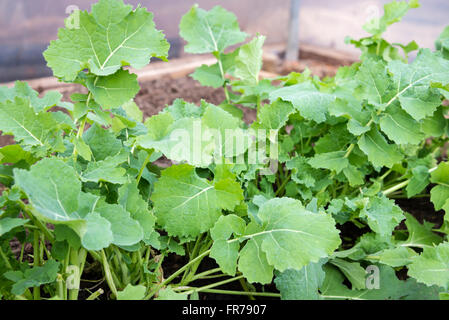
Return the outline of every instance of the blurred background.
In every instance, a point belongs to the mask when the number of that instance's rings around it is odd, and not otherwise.
[[[0,83],[20,79],[28,79],[52,75],[46,66],[42,54],[49,42],[57,37],[57,29],[63,26],[67,8],[74,5],[83,10],[89,9],[94,0],[0,0]],[[170,58],[183,57],[183,42],[179,37],[178,25],[182,16],[195,2],[205,9],[209,9],[218,4],[233,12],[237,15],[242,29],[251,34],[261,33],[267,36],[267,44],[287,44],[290,0],[148,0],[124,0],[134,5],[140,3],[154,13],[157,28],[163,30],[172,45]],[[390,0],[353,1],[349,0],[301,0],[299,19],[299,36],[301,43],[311,44],[332,50],[343,50],[357,52],[354,48],[344,43],[345,36],[359,38],[367,35],[362,28],[363,23],[378,14],[383,15],[383,4]],[[421,0],[421,8],[411,10],[402,23],[392,26],[386,34],[388,41],[405,43],[415,39],[421,47],[434,48],[434,41],[446,25],[449,25],[449,0]]]

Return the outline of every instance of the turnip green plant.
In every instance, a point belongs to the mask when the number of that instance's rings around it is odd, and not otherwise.
[[[449,275],[449,215],[449,166],[444,148],[448,138],[447,102],[449,91],[448,29],[444,30],[436,43],[436,51],[418,48],[417,43],[391,44],[381,37],[388,26],[401,20],[408,10],[419,6],[418,1],[396,1],[385,5],[385,16],[368,22],[363,28],[371,35],[359,40],[347,40],[363,51],[359,63],[340,68],[336,76],[320,79],[306,71],[272,79],[261,79],[263,36],[258,35],[246,42],[249,36],[240,29],[235,15],[218,6],[207,12],[194,5],[180,22],[180,36],[186,41],[185,52],[213,55],[218,62],[198,68],[191,76],[205,86],[223,88],[226,98],[220,106],[204,101],[198,106],[178,99],[160,113],[145,120],[133,99],[140,89],[136,75],[127,67],[142,68],[153,58],[167,60],[169,44],[153,22],[153,15],[143,8],[126,5],[120,0],[100,0],[89,12],[81,11],[79,28],[62,28],[43,55],[59,81],[84,85],[88,93],[73,93],[70,102],[63,102],[61,94],[52,91],[41,97],[24,82],[17,82],[14,88],[0,87],[0,130],[6,135],[13,135],[16,143],[0,149],[0,183],[6,187],[0,197],[0,297],[4,299],[36,300],[43,299],[198,299],[199,292],[290,299],[435,299],[448,297]],[[429,198],[444,222],[437,230],[430,222],[421,222],[394,203],[399,198]],[[251,125],[244,122],[242,108],[257,109],[257,118]],[[173,256],[182,257],[184,264],[175,270],[166,271]],[[175,164],[164,170],[156,164],[163,155]],[[102,289],[89,289],[84,282],[106,282]],[[239,280],[242,289],[238,291],[220,287]],[[12,253],[10,244],[13,239],[22,244],[19,254]],[[33,252],[25,255],[26,243],[31,243]],[[262,161],[253,161],[254,147],[257,159],[263,149]],[[399,271],[406,271],[407,277],[398,278]],[[199,287],[197,280],[210,281]],[[278,291],[265,285],[274,283]]]

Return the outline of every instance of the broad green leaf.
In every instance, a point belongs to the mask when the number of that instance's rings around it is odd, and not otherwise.
[[[383,62],[370,59],[366,59],[361,65],[356,75],[356,79],[359,86],[358,87],[356,93],[360,99],[366,99],[371,104],[381,110],[385,109],[382,105],[386,102],[388,92],[392,82]]]
[[[294,111],[293,107],[291,103],[280,100],[277,100],[272,103],[263,105],[258,114],[259,122],[262,128],[268,129],[272,129],[277,130],[282,128],[287,122],[289,117]]]
[[[169,285],[169,287],[161,289],[158,293],[158,297],[154,299],[157,300],[168,300],[172,301],[179,300],[187,300],[188,296],[187,294],[175,292]]]
[[[428,136],[439,137],[445,134],[447,126],[448,121],[444,116],[444,112],[443,108],[439,108],[433,115],[433,116],[426,118],[421,122],[421,131],[425,133]]]
[[[262,249],[262,238],[254,238],[247,242],[239,254],[238,269],[245,277],[250,283],[255,283],[268,284],[272,282],[273,276],[274,267],[268,262],[266,253]]]
[[[237,56],[235,60],[235,66],[234,75],[238,78],[244,83],[248,85],[256,85],[259,81],[259,73],[262,67],[262,56],[263,52],[262,48],[265,41],[265,36],[258,36],[249,43],[241,46]]]
[[[449,187],[445,185],[438,185],[433,187],[430,193],[431,195],[431,201],[434,205],[435,210],[438,211],[442,209],[443,209],[449,198]]]
[[[107,159],[105,158],[116,156],[122,149],[122,142],[118,139],[117,139],[113,133],[95,124],[86,131],[83,136],[83,140],[91,149],[94,161],[101,161]]]
[[[195,72],[190,76],[201,83],[201,85],[216,88],[224,87],[223,86],[226,80],[226,74],[231,74],[235,68],[235,60],[239,52],[239,48],[234,51],[230,53],[226,54],[222,53],[216,54],[217,59],[220,61],[212,65],[203,65],[195,70]]]
[[[36,113],[30,104],[28,99],[17,97],[13,100],[8,100],[0,104],[0,130],[5,134],[9,134],[14,135],[15,141],[26,147],[37,147],[45,150],[56,150],[61,151],[60,143],[62,140],[60,135],[58,135],[58,124],[53,117],[51,113],[45,112]]]
[[[168,113],[154,116],[146,121],[146,125],[149,129],[148,134],[137,138],[136,143],[143,148],[148,149],[154,149],[159,151],[172,161],[184,162],[185,161],[191,164],[199,166],[206,166],[212,163],[212,153],[215,146],[206,151],[207,142],[203,142],[201,131],[202,127],[201,123],[201,119],[193,118],[184,118],[174,121],[172,116]]]
[[[0,86],[0,103],[3,103],[7,100],[14,101],[15,97],[19,97],[29,99],[31,105],[36,113],[47,110],[61,103],[62,94],[57,91],[50,91],[45,94],[42,98],[40,98],[38,92],[34,90],[25,82],[20,81],[16,81],[14,87],[10,88]]]
[[[316,169],[312,168],[305,157],[296,157],[286,163],[286,168],[292,171],[292,180],[297,183],[305,186],[309,188],[315,186]]]
[[[128,284],[123,291],[119,291],[118,293],[117,300],[142,300],[145,296],[146,291],[146,287],[142,285],[138,285],[134,286],[130,284]]]
[[[330,128],[328,133],[323,136],[315,143],[314,148],[316,152],[320,154],[322,153],[326,153],[343,150],[348,145],[353,141],[353,136],[346,128],[347,123],[342,123],[337,125],[334,125]]]
[[[221,184],[218,186],[212,182],[201,178],[195,173],[195,168],[189,165],[177,165],[164,170],[160,179],[155,185],[155,189],[151,199],[154,203],[154,208],[158,223],[172,236],[191,237],[195,237],[202,233],[207,231],[213,226],[220,216],[223,209],[231,210],[240,203],[243,198],[242,191],[237,189],[231,192],[227,192],[223,195],[227,188]],[[219,182],[226,184],[226,179]]]
[[[379,36],[387,30],[387,27],[402,20],[403,16],[412,8],[417,8],[420,6],[418,0],[412,0],[408,1],[393,1],[388,3],[384,5],[384,15],[381,17],[376,17],[367,22],[363,27],[366,31],[377,37]]]
[[[74,137],[72,141],[71,141],[74,145],[74,147],[77,151],[79,155],[85,159],[87,161],[91,161],[92,157],[92,152],[89,146],[79,137]]]
[[[356,187],[364,184],[365,182],[364,178],[365,176],[357,167],[350,165],[349,166],[344,169],[343,168],[343,173],[348,180],[350,186],[352,187]]]
[[[28,222],[30,220],[18,218],[12,218],[6,217],[0,219],[0,237],[7,233],[15,228],[22,226]]]
[[[125,111],[127,116],[133,120],[137,122],[143,122],[143,113],[137,105],[133,100],[130,100],[122,105],[123,110]]]
[[[211,230],[211,236],[214,241],[210,256],[215,259],[225,274],[226,273],[230,275],[235,275],[240,246],[238,242],[234,242],[230,243],[227,241],[232,235],[239,236],[243,234],[246,226],[245,220],[235,215],[229,215],[227,216],[221,216]]]
[[[220,267],[223,272],[232,276],[234,276],[236,272],[237,265],[237,261],[239,256],[239,251],[240,245],[236,242],[229,243],[228,241],[224,240],[215,240],[213,245],[211,249],[210,257],[214,259]]]
[[[409,183],[406,188],[407,193],[407,197],[410,198],[418,194],[426,188],[429,183],[429,178],[430,176],[428,168],[424,166],[418,166],[414,168],[413,167],[412,172],[413,175]]]
[[[323,270],[323,265],[327,260],[322,259],[318,262],[312,262],[305,266],[300,270],[296,270],[290,269],[278,274],[277,275],[274,281],[277,288],[280,291],[282,300],[317,300],[321,298],[318,289],[322,284],[325,278],[325,274]]]
[[[147,121],[146,125],[149,129],[148,134],[137,138],[137,144],[146,149],[155,149],[161,152],[171,160],[181,162],[185,161],[196,166],[206,167],[216,160],[220,161],[224,158],[230,158],[241,155],[246,151],[250,142],[248,134],[245,130],[240,128],[241,120],[235,117],[228,112],[216,106],[209,104],[203,104],[204,111],[201,118],[195,117],[183,117],[176,120],[173,117],[171,111],[154,116]],[[176,116],[179,116],[179,110],[176,110]],[[194,107],[199,111],[201,109]]]
[[[317,154],[307,162],[313,167],[316,168],[327,169],[336,171],[336,173],[340,173],[341,171],[349,166],[349,162],[345,155],[346,151],[337,151],[333,152]]]
[[[438,299],[438,290],[434,287],[430,288],[416,283],[415,279],[409,279],[406,281],[402,281],[397,278],[394,269],[388,266],[380,265],[378,274],[379,284],[378,288],[359,290],[351,290],[343,283],[344,279],[343,275],[336,269],[329,266],[325,266],[326,277],[323,284],[320,288],[323,298],[333,300],[397,300],[408,299],[412,300],[417,299]]]
[[[393,267],[401,267],[410,264],[413,260],[418,254],[412,249],[407,247],[400,246],[391,249],[387,249],[379,253],[379,262],[386,265]]]
[[[409,233],[408,239],[404,242],[400,242],[399,245],[405,247],[416,247],[418,248],[433,247],[438,244],[442,241],[441,237],[432,231],[434,224],[424,221],[423,225],[415,218],[411,215],[407,213],[404,213],[406,219],[405,224]]]
[[[83,182],[108,182],[114,184],[123,184],[127,182],[126,171],[127,170],[119,166],[128,160],[128,155],[123,152],[115,156],[108,157],[104,160],[96,162],[89,162],[86,170],[82,173],[80,177]]]
[[[348,279],[351,283],[353,289],[361,290],[366,288],[365,283],[366,273],[365,269],[361,267],[359,263],[355,262],[349,262],[342,259],[337,258],[330,260],[330,263],[337,267]]]
[[[329,107],[335,100],[335,96],[327,93],[322,93],[310,82],[305,82],[303,83],[281,88],[271,92],[269,97],[271,101],[276,101],[278,98],[292,103],[295,109],[299,111],[302,116],[308,120],[312,120],[318,123],[325,122]]]
[[[54,221],[61,221],[80,220],[81,216],[77,213],[81,184],[74,169],[66,164],[61,160],[55,159],[45,159],[32,166],[30,171],[20,170],[15,170],[14,173],[16,183],[28,196],[35,209],[47,218]]]
[[[126,211],[123,207],[119,205],[114,205],[108,204],[106,205],[102,205],[95,209],[95,212],[99,213],[101,217],[105,218],[109,221],[111,225],[111,229],[113,236],[113,243],[120,246],[130,246],[135,244],[139,242],[143,239],[143,232],[142,228],[139,223],[135,220],[131,218],[130,213]]]
[[[92,94],[96,102],[106,109],[115,108],[122,106],[130,100],[133,99],[140,89],[137,79],[137,75],[131,74],[126,70],[120,70],[110,76],[100,77],[91,76],[86,79],[86,86]]]
[[[217,89],[223,87],[225,80],[221,73],[220,67],[217,63],[212,65],[203,65],[195,70],[195,71],[191,76],[192,78],[201,83],[201,85],[206,86],[212,87]]]
[[[14,282],[11,292],[16,295],[22,295],[27,288],[35,287],[39,287],[42,285],[51,283],[55,281],[57,276],[60,265],[60,263],[53,260],[48,260],[43,266],[30,268],[24,271],[9,271],[4,274],[4,277]]]
[[[49,48],[43,53],[49,67],[53,70],[54,75],[67,81],[74,81],[80,71],[87,68],[94,74],[100,76],[107,76],[113,74],[123,66],[129,65],[138,69],[147,65],[152,57],[167,59],[169,45],[165,39],[163,33],[155,29],[155,25],[153,21],[153,14],[148,12],[145,8],[138,8],[132,11],[132,6],[124,5],[122,1],[116,0],[101,0],[92,6],[92,14],[85,11],[72,13],[75,15],[79,14],[79,27],[71,27],[67,19],[65,28],[59,30],[58,39],[51,42]]]
[[[399,108],[393,108],[389,107],[386,111],[380,121],[380,125],[381,129],[388,137],[391,140],[398,144],[412,144],[416,145],[420,143],[424,138],[424,134],[420,130],[420,124],[404,111]]]
[[[59,159],[54,158],[43,160],[31,167],[30,171],[15,169],[14,174],[16,183],[27,195],[33,208],[33,214],[44,221],[57,225],[64,225],[73,229],[81,239],[82,245],[89,250],[100,250],[107,247],[112,243],[119,245],[132,245],[143,239],[143,232],[137,221],[130,218],[129,214],[121,206],[108,204],[98,205],[99,197],[81,191],[81,184],[74,169]]]
[[[19,162],[23,160],[31,164],[35,162],[36,161],[30,152],[23,150],[23,149],[20,145],[14,144],[12,145],[8,145],[1,148],[0,149],[0,164],[9,163],[14,164]]]
[[[260,207],[258,215],[262,225],[251,224],[245,232],[244,239],[250,239],[240,254],[239,269],[248,279],[252,279],[257,282],[264,283],[268,278],[268,272],[259,274],[255,273],[249,268],[240,268],[241,262],[250,260],[245,254],[253,256],[265,257],[269,265],[282,272],[288,269],[300,269],[311,262],[316,262],[321,258],[328,257],[338,246],[340,241],[334,220],[329,215],[322,213],[313,213],[306,210],[298,200],[287,198],[277,198],[266,202]],[[263,270],[270,270],[266,266]],[[255,252],[258,250],[263,252]]]
[[[244,41],[247,37],[246,33],[240,31],[237,19],[234,14],[226,10],[219,6],[216,6],[208,12],[198,7],[198,5],[194,5],[187,14],[183,16],[180,25],[180,34],[182,38],[188,42],[184,50],[189,53],[222,53],[228,47]]]
[[[430,181],[435,184],[438,184],[432,188],[431,193],[431,200],[434,205],[436,211],[441,210],[449,197],[449,162],[441,162],[438,166],[438,168],[431,173]]]
[[[408,275],[427,285],[436,285],[444,288],[447,290],[449,286],[449,242],[445,242],[435,247],[427,247],[419,257],[415,258],[408,268]]]
[[[441,104],[440,92],[435,88],[431,88],[431,83],[440,83],[444,85],[449,84],[449,78],[448,74],[449,68],[449,61],[445,60],[428,50],[419,50],[418,56],[412,64],[406,64],[400,61],[391,61],[388,65],[388,71],[392,74],[394,82],[393,88],[395,88],[394,95],[387,104],[391,104],[398,99],[402,108],[416,120],[418,121],[432,115]]]
[[[199,118],[202,116],[208,104],[203,100],[200,107],[192,103],[187,102],[181,99],[176,99],[171,106],[166,107],[160,114],[170,114],[173,120],[177,120],[190,117]],[[149,125],[149,129],[151,129],[151,125]]]
[[[396,145],[389,144],[379,131],[374,128],[369,131],[370,132],[363,134],[359,140],[358,145],[363,152],[367,155],[370,162],[376,167],[380,167],[385,166],[391,168],[395,164],[402,160],[402,156],[398,149]]]
[[[362,209],[360,213],[360,217],[366,218],[369,226],[373,231],[377,233],[382,237],[387,237],[391,236],[392,232],[399,223],[405,218],[401,209],[396,205],[395,205],[393,200],[390,200],[384,196],[385,197],[377,197],[371,198],[368,204]]]
[[[119,194],[118,202],[125,210],[129,212],[134,220],[138,221],[143,230],[144,234],[144,242],[148,244],[152,239],[152,235],[153,237],[155,232],[154,228],[156,219],[152,213],[148,208],[148,204],[142,197],[139,193],[139,190],[137,186],[137,182],[133,181],[124,185],[118,190]]]

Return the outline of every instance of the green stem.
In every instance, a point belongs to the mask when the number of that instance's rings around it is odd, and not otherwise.
[[[169,283],[181,274],[191,266],[205,257],[210,254],[211,250],[207,250],[194,259],[192,260],[174,273],[168,278],[160,284],[147,295],[144,299],[144,300],[148,300],[152,298],[161,288]]]
[[[406,186],[410,183],[410,180],[406,180],[388,189],[383,191],[383,194],[386,196],[395,192],[396,191],[401,189]]]
[[[108,285],[115,297],[116,298],[118,297],[118,293],[114,282],[107,258],[105,253],[104,250],[101,250],[100,252],[103,266],[106,280],[108,284]]]
[[[382,176],[378,178],[379,181],[383,181],[392,171],[392,169],[390,169],[386,171]]]
[[[216,287],[236,281],[244,278],[243,274],[239,276],[235,277],[225,280],[215,283],[198,288],[193,288],[195,289],[185,292],[185,293],[189,295],[195,292],[199,292]]]
[[[102,259],[101,255],[100,255],[94,251],[89,251],[89,253],[96,261],[101,262],[102,260]]]
[[[144,171],[146,167],[150,160],[152,153],[151,151],[146,158],[142,166],[139,171],[139,173],[137,179],[137,185],[139,184]]]
[[[276,293],[260,292],[255,292],[235,291],[226,290],[212,289],[203,289],[202,292],[207,293],[222,294],[233,295],[250,296],[248,295],[256,296],[267,297],[271,297],[280,298],[281,296],[282,295]]]
[[[57,293],[58,297],[62,300],[64,300],[64,280],[62,275],[58,273],[56,282],[57,284]]]
[[[33,215],[32,211],[33,209],[29,206],[26,205],[22,202],[20,202],[20,206],[23,213],[33,222],[51,243],[53,243],[55,239],[51,232],[48,229],[42,222]]]
[[[213,274],[221,271],[221,268],[216,268],[214,269],[213,269],[200,273],[196,275],[192,278],[192,281],[200,279],[211,274]]]
[[[90,295],[86,300],[90,300],[89,301],[97,299],[98,297],[104,293],[105,292],[101,289],[98,289],[98,290]]]
[[[33,267],[39,267],[40,265],[40,235],[38,231],[34,231],[33,251]],[[33,288],[33,296],[34,300],[40,300],[40,286],[38,286]]]
[[[13,270],[13,268],[9,261],[8,257],[6,255],[3,250],[1,246],[0,247],[0,255],[3,259],[7,268],[10,270]],[[23,245],[22,247],[24,247]]]
[[[245,279],[241,278],[240,280],[239,278],[239,281],[242,287],[245,292],[252,293],[249,289],[248,287]],[[252,300],[256,300],[253,295],[249,295],[249,299]]]
[[[130,283],[131,279],[130,280],[129,270],[127,266],[123,261],[121,252],[120,252],[119,248],[118,248],[114,246],[114,250],[116,254],[117,258],[119,262],[119,266],[121,271],[122,277],[122,282],[124,286],[126,286]]]
[[[230,100],[229,93],[227,87],[227,85],[223,64],[220,58],[220,54],[217,50],[215,53],[214,51],[214,56],[215,56],[218,62],[219,69],[221,74],[221,76],[224,82],[223,87],[226,99],[226,103],[230,104]]]
[[[348,148],[344,156],[344,158],[348,158],[354,149],[355,148],[355,144],[351,144]]]
[[[292,173],[291,171],[287,177],[286,177],[281,185],[277,190],[275,193],[275,197],[279,196],[281,193],[285,188],[288,183],[289,182],[292,175]]]
[[[201,234],[197,239],[195,243],[194,247],[191,253],[190,254],[190,260],[194,259],[198,254],[198,252],[200,248],[201,239],[203,238],[203,234]],[[190,275],[190,269],[192,268],[189,268],[184,274],[181,280],[181,283],[184,283],[185,280],[188,275]]]

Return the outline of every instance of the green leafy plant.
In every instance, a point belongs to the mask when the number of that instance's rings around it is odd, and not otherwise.
[[[129,6],[118,0],[100,0],[90,12],[80,12],[80,28],[66,26],[43,54],[58,80],[84,85],[88,93],[72,94],[70,103],[61,101],[62,95],[52,91],[41,97],[25,83],[17,82],[14,88],[0,87],[0,131],[14,137],[16,144],[0,148],[0,182],[6,187],[0,198],[0,296],[5,299],[95,299],[104,297],[121,300],[166,299],[197,299],[200,292],[291,299],[435,299],[447,297],[449,281],[448,214],[439,229],[429,222],[421,222],[394,203],[397,198],[429,198],[436,210],[449,210],[449,168],[444,149],[448,136],[447,104],[443,101],[449,97],[449,71],[447,29],[436,42],[437,50],[421,49],[413,42],[407,45],[391,44],[381,37],[388,26],[401,20],[408,10],[419,6],[418,1],[395,1],[385,6],[385,15],[364,25],[371,37],[349,41],[362,50],[360,62],[340,69],[335,77],[320,79],[306,71],[272,79],[261,79],[263,35],[243,43],[249,36],[240,30],[236,16],[218,6],[208,12],[195,6],[181,19],[180,34],[186,41],[186,52],[198,54],[211,53],[217,60],[216,64],[200,66],[191,76],[205,86],[223,88],[226,98],[219,106],[204,101],[198,106],[178,99],[160,113],[145,120],[133,99],[139,90],[138,78],[125,67],[142,68],[153,58],[167,59],[169,46],[146,9]],[[96,277],[91,281],[107,284],[100,290],[79,287],[93,270]],[[251,125],[244,122],[242,108],[256,109],[257,117]],[[168,274],[164,272],[175,254],[186,263]],[[176,163],[165,169],[159,168],[156,161],[164,156]],[[243,290],[231,291],[219,287],[238,280]],[[10,241],[14,239],[23,245],[18,257],[11,251]],[[31,242],[33,250],[24,260],[24,246]],[[396,271],[408,271],[408,278],[398,278]],[[273,281],[279,292],[266,290]],[[197,286],[197,280],[208,280],[208,285]],[[409,53],[418,50],[410,63]]]

